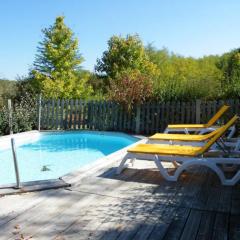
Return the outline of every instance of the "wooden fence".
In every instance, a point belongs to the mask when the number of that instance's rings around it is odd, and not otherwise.
[[[230,111],[225,115],[225,120],[235,113],[240,114],[240,103],[239,99],[222,101],[209,101],[207,102],[198,100],[190,102],[164,102],[160,103],[156,102],[150,102],[134,107],[131,112],[125,111],[123,107],[116,103],[108,101],[87,101],[75,99],[73,100],[50,100],[42,99],[41,104],[40,125],[41,129],[62,129],[66,130],[75,129],[101,130],[108,131],[119,131],[143,134],[152,134],[156,132],[162,132],[168,124],[177,123],[199,123],[208,121],[213,114],[224,104],[229,104],[231,107]]]

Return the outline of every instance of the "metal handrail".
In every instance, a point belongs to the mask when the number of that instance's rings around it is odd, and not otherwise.
[[[17,159],[16,150],[15,142],[14,138],[11,138],[11,144],[13,157],[14,163],[15,172],[16,180],[16,186],[15,188],[19,189],[20,187],[20,181],[19,172]]]

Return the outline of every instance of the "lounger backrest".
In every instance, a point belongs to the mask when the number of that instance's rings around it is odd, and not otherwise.
[[[206,152],[220,137],[224,135],[227,130],[240,118],[236,115],[230,119],[224,126],[222,126],[216,134],[202,147],[198,154],[202,154]]]
[[[204,135],[206,138],[206,140],[211,138],[215,135],[220,131],[221,131],[221,129],[225,126],[221,126],[223,127],[218,128],[215,130],[209,133]]]
[[[214,116],[210,119],[206,125],[208,126],[206,127],[209,127],[216,123],[217,120],[221,118],[221,116],[231,107],[227,105],[223,105]]]

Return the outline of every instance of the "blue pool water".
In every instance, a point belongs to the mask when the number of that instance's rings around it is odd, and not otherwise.
[[[91,163],[95,160],[110,154],[135,142],[139,140],[138,139],[125,134],[117,133],[83,132],[79,131],[80,132],[50,133],[41,133],[39,138],[34,141],[17,147],[17,153],[20,176],[20,180],[23,182],[30,181],[52,179],[56,179],[85,165]],[[11,148],[0,152],[0,185],[4,184],[13,183],[15,182],[14,168]]]

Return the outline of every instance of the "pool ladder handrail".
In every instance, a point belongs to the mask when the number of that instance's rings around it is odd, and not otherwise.
[[[14,164],[15,174],[16,180],[16,184],[15,188],[18,189],[21,187],[20,182],[19,170],[18,165],[16,150],[15,142],[14,138],[11,138],[11,145],[13,157]]]

